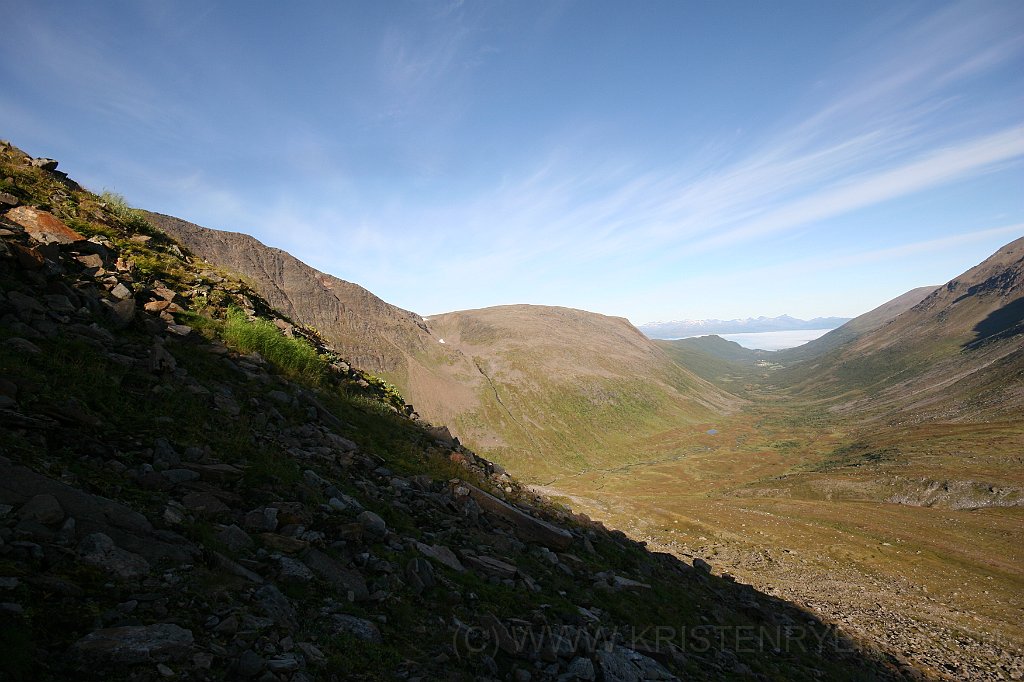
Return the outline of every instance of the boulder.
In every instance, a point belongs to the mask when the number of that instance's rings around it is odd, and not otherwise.
[[[236,525],[232,524],[224,527],[215,535],[215,539],[223,545],[231,552],[240,552],[254,548],[255,543],[249,535]]]
[[[277,624],[291,628],[297,627],[297,617],[292,602],[273,585],[267,584],[257,590],[255,596],[258,604],[264,613]]]
[[[51,494],[41,494],[33,497],[22,506],[18,513],[21,520],[33,521],[45,525],[53,525],[62,521],[65,515],[64,511],[56,497]]]
[[[50,213],[26,206],[19,206],[10,210],[6,214],[6,218],[24,228],[29,235],[37,241],[44,243],[70,244],[76,242],[85,241],[85,237],[70,228]]]
[[[600,678],[605,682],[645,682],[658,680],[677,681],[678,679],[656,661],[633,650],[620,646],[614,646],[611,650],[599,649],[596,653],[597,668],[601,674]]]
[[[383,640],[381,633],[375,624],[368,620],[347,614],[339,614],[332,617],[332,622],[333,628],[336,634],[347,634],[365,642],[376,644],[381,644]]]
[[[357,516],[357,520],[362,526],[366,533],[372,537],[379,538],[385,537],[387,533],[387,526],[385,521],[378,515],[370,511],[364,511]]]
[[[191,631],[169,623],[162,623],[145,626],[132,626],[109,628],[95,631],[78,640],[73,646],[74,652],[84,659],[106,663],[135,664],[184,660],[193,652],[193,636]]]
[[[465,559],[472,566],[482,572],[503,579],[509,579],[515,577],[517,570],[516,566],[507,563],[493,557],[485,556],[472,556]]]
[[[19,507],[37,495],[48,494],[56,498],[66,514],[76,519],[76,531],[83,536],[99,532],[111,538],[116,545],[139,555],[151,562],[192,563],[199,551],[184,538],[168,531],[161,532],[159,537],[145,516],[117,502],[88,493],[42,475],[0,456],[0,506],[6,504]]]
[[[420,553],[460,573],[466,570],[453,551],[444,546],[435,544],[431,546],[416,541],[416,547]]]
[[[84,538],[79,545],[78,550],[83,561],[106,571],[123,579],[130,579],[143,577],[149,573],[150,565],[143,557],[118,547],[110,537],[102,533],[92,533]]]
[[[407,582],[410,588],[417,594],[430,589],[435,585],[435,580],[432,565],[425,559],[420,557],[416,557],[408,561],[405,570],[405,574]]]
[[[488,632],[492,640],[501,650],[510,655],[514,656],[520,654],[520,647],[507,628],[499,619],[490,613],[485,613],[481,619],[481,624],[484,630]]]
[[[358,572],[345,568],[342,564],[321,551],[311,548],[304,553],[301,558],[305,564],[324,580],[344,595],[348,595],[354,601],[361,601],[369,598],[369,592],[365,580]]]
[[[511,505],[467,483],[461,483],[469,492],[469,496],[485,511],[498,516],[511,523],[516,534],[522,541],[539,543],[557,551],[563,551],[571,545],[573,538],[571,532],[539,519],[535,518],[517,509]]]
[[[8,338],[3,344],[8,348],[21,353],[33,355],[37,355],[42,352],[40,348],[30,341],[26,339],[18,337]]]

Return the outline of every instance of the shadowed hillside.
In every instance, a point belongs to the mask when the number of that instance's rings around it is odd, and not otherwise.
[[[509,306],[435,316],[428,323],[418,316],[386,303],[363,288],[319,272],[279,249],[271,248],[246,235],[208,229],[172,217],[148,213],[154,224],[207,260],[244,276],[260,294],[298,323],[311,326],[339,348],[394,382],[429,420],[447,424],[464,442],[510,467],[523,477],[534,478],[643,457],[643,441],[711,419],[738,402],[679,366],[625,320],[582,311],[534,306]]]

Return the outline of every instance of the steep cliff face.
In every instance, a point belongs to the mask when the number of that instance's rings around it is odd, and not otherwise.
[[[279,249],[268,247],[249,235],[205,228],[174,217],[148,212],[146,217],[156,226],[205,259],[247,277],[269,302],[286,315],[315,328],[336,340],[338,348],[360,366],[401,376],[406,372],[410,352],[420,352],[437,344],[420,316],[387,303],[360,286],[320,272]]]
[[[444,424],[468,404],[475,404],[481,379],[476,370],[459,353],[439,342],[419,315],[389,304],[362,287],[316,270],[283,251],[266,245],[248,235],[205,228],[174,217],[146,212],[147,218],[156,226],[206,260],[243,276],[273,306],[298,323],[314,328],[356,365],[381,374],[394,383],[427,419]]]

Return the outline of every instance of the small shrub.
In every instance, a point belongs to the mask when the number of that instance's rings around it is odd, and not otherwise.
[[[108,191],[104,191],[100,198],[110,212],[123,223],[125,227],[137,232],[150,232],[152,229],[148,221],[144,216],[142,212],[131,207],[122,195]]]

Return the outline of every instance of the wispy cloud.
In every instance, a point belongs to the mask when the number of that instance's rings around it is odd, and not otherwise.
[[[878,57],[851,72],[829,76],[836,96],[806,110],[804,116],[726,164],[719,159],[737,155],[735,148],[720,149],[721,155],[682,159],[671,167],[649,167],[621,152],[618,162],[593,163],[594,155],[583,149],[555,148],[539,166],[450,211],[444,221],[456,233],[488,224],[491,236],[481,241],[478,257],[488,263],[497,250],[519,266],[543,261],[550,255],[571,253],[584,260],[620,253],[647,254],[660,261],[750,243],[908,195],[977,176],[1024,157],[1024,127],[1003,102],[964,101],[953,85],[1019,61],[1024,42],[999,9],[989,5],[942,9],[919,25],[889,36],[886,43],[870,45]]]

